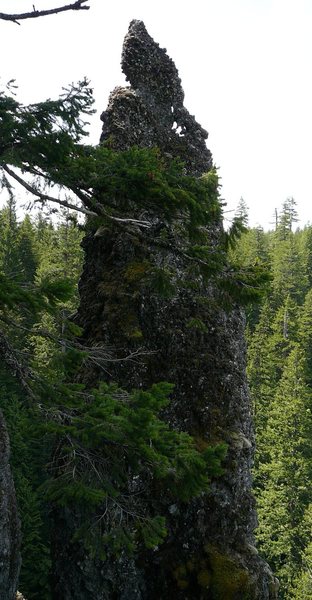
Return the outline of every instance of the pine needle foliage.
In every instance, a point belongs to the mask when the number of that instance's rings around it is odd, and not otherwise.
[[[147,269],[144,284],[152,292],[168,297],[191,286],[198,298],[211,281],[218,296],[217,302],[231,309],[234,303],[246,303],[260,297],[266,276],[258,264],[242,267],[229,261],[229,252],[244,229],[242,219],[236,218],[229,232],[223,232],[218,176],[215,168],[200,178],[187,175],[182,161],[164,158],[157,148],[147,149],[135,147],[122,152],[113,151],[110,143],[94,147],[84,144],[86,119],[93,111],[92,89],[84,81],[66,89],[60,98],[26,106],[19,103],[11,90],[0,92],[0,169],[2,173],[0,185],[12,195],[12,186],[7,177],[21,172],[36,196],[45,204],[47,190],[56,204],[71,195],[70,205],[89,215],[85,227],[92,236],[101,228],[113,235],[121,233],[150,251],[144,260],[149,261],[160,248],[163,260]],[[43,483],[42,491],[50,504],[72,509],[80,523],[76,535],[94,552],[103,556],[107,553],[134,552],[141,545],[152,549],[166,537],[166,518],[154,508],[151,492],[161,489],[163,498],[182,503],[207,492],[211,478],[221,475],[226,446],[221,444],[199,451],[190,435],[172,428],[161,416],[168,403],[172,387],[169,383],[157,383],[148,390],[125,391],[118,386],[101,383],[97,389],[90,390],[77,383],[77,373],[88,352],[71,343],[75,332],[62,315],[62,352],[57,352],[54,342],[40,349],[41,355],[53,354],[46,362],[45,372],[30,359],[35,376],[30,385],[37,402],[33,405],[34,436],[41,432],[44,445],[54,448],[54,455],[49,466],[49,480]],[[37,320],[30,333],[26,355],[38,332],[36,325],[50,322],[65,302],[71,304],[73,289],[68,278],[53,277],[40,263],[35,272],[32,265],[30,282],[16,277],[2,269],[0,273],[0,316],[4,318],[27,313]],[[182,269],[176,269],[171,265],[182,265]]]
[[[88,392],[78,385],[63,385],[50,391],[50,399],[45,405],[46,422],[43,427],[45,434],[51,436],[57,449],[57,459],[58,471],[43,485],[47,500],[61,506],[83,508],[84,520],[77,533],[89,545],[93,540],[93,548],[100,544],[102,551],[122,551],[126,539],[126,549],[134,551],[140,543],[151,548],[161,543],[166,534],[165,518],[161,515],[150,515],[150,499],[146,498],[146,480],[153,486],[161,486],[164,495],[174,500],[188,501],[192,498],[208,491],[211,478],[222,474],[223,470],[221,465],[226,453],[226,444],[218,444],[199,453],[191,436],[173,429],[158,415],[168,404],[173,386],[167,383],[154,384],[148,391],[138,390],[127,392],[116,385],[101,383],[98,389]]]
[[[92,92],[86,80],[66,89],[58,100],[23,106],[7,90],[0,93],[0,127],[2,142],[0,146],[0,164],[3,168],[2,186],[9,187],[6,166],[16,167],[33,176],[32,189],[43,194],[42,201],[46,201],[43,193],[63,190],[71,194],[78,209],[93,215],[87,226],[93,232],[99,227],[120,228],[127,235],[178,255],[199,271],[199,276],[220,281],[220,295],[233,296],[232,301],[247,303],[261,293],[263,275],[258,267],[251,266],[238,274],[238,285],[232,285],[237,269],[228,270],[229,260],[228,251],[236,242],[244,230],[244,217],[236,216],[228,233],[221,230],[222,206],[219,195],[219,183],[216,168],[199,178],[186,175],[183,162],[162,156],[157,148],[143,148],[135,147],[119,152],[113,150],[110,143],[94,147],[83,143],[85,133],[86,117],[93,112]],[[156,223],[161,223],[161,233],[156,235],[152,226]],[[136,224],[143,220],[146,228]]]
[[[35,162],[37,167],[46,167],[51,163],[55,166],[63,161],[74,148],[74,144],[79,141],[85,133],[86,122],[82,116],[92,114],[92,92],[87,81],[83,80],[76,85],[72,85],[64,89],[59,99],[46,101],[26,106],[18,102],[14,96],[14,90],[12,84],[8,86],[9,89],[0,91],[0,119],[1,129],[0,162],[14,165],[31,172]]]
[[[39,285],[25,284],[21,284],[13,279],[0,272],[0,310],[19,308],[20,309],[23,307],[31,311],[35,314],[43,310],[50,312],[54,310],[59,302],[68,300],[72,294],[72,284],[67,280],[50,281],[47,279],[42,279]]]
[[[311,315],[310,256],[311,226],[293,232],[293,226],[297,219],[294,199],[289,199],[284,203],[275,232],[265,232],[257,228],[244,233],[232,255],[234,260],[241,260],[246,267],[255,258],[272,275],[260,310],[248,314],[249,361],[248,368],[249,383],[254,407],[256,434],[256,446],[254,487],[258,508],[259,526],[257,532],[260,553],[266,558],[280,582],[279,597],[283,600],[305,600],[311,597],[311,484],[312,468],[311,397]]]
[[[49,543],[49,534],[47,524],[47,506],[44,507],[43,498],[38,489],[43,480],[44,467],[49,455],[49,451],[38,438],[38,429],[33,427],[35,415],[30,407],[26,406],[23,392],[12,375],[1,365],[0,372],[0,387],[1,391],[0,406],[5,416],[10,437],[11,455],[11,462],[17,499],[19,514],[21,520],[22,542],[22,563],[19,586],[30,600],[49,600],[49,573],[51,566]]]

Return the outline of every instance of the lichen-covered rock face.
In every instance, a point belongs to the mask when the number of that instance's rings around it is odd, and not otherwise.
[[[15,600],[18,578],[20,567],[20,523],[18,518],[14,486],[9,463],[10,451],[9,440],[3,416],[0,410],[0,600]]]
[[[229,446],[224,475],[212,483],[211,492],[186,504],[169,502],[161,492],[151,494],[149,501],[152,514],[166,514],[168,535],[164,543],[152,551],[143,551],[133,559],[122,555],[118,560],[92,561],[80,546],[73,546],[70,541],[76,515],[63,513],[56,516],[55,545],[56,599],[61,600],[168,600],[272,600],[277,598],[277,585],[268,566],[259,557],[254,546],[253,531],[257,523],[251,488],[251,468],[254,442],[251,413],[245,370],[244,318],[239,308],[227,314],[215,304],[213,286],[201,286],[200,301],[191,291],[177,288],[171,298],[165,298],[147,288],[142,273],[145,264],[165,265],[176,273],[186,273],[186,266],[181,257],[147,243],[136,242],[119,231],[108,230],[101,236],[87,235],[83,243],[86,255],[85,265],[80,284],[81,303],[76,320],[83,330],[86,345],[105,344],[119,357],[145,349],[138,359],[110,363],[105,376],[127,388],[146,387],[157,381],[169,381],[175,385],[171,403],[163,415],[172,426],[191,433],[199,448],[224,440]],[[177,70],[173,62],[148,34],[142,21],[132,21],[124,43],[121,65],[132,87],[114,89],[103,117],[102,139],[117,149],[125,149],[134,144],[144,147],[158,146],[163,154],[182,158],[188,173],[198,176],[212,167],[211,154],[205,144],[207,134],[183,106],[183,92]],[[98,370],[89,369],[84,375],[84,381],[91,386],[102,376]],[[190,327],[194,319],[204,324],[202,328]],[[156,234],[152,227],[148,235]]]

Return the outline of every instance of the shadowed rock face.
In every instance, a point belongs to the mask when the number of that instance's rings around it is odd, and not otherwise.
[[[0,410],[0,600],[11,600],[15,599],[18,578],[20,566],[20,525],[17,510],[14,485],[10,469],[9,461],[10,451],[9,440],[2,412]]]
[[[152,514],[166,514],[168,535],[163,545],[152,551],[143,551],[135,558],[121,556],[118,560],[92,561],[80,547],[71,545],[70,540],[78,516],[64,513],[56,516],[55,543],[56,599],[61,600],[172,600],[272,600],[277,598],[277,585],[268,567],[256,553],[253,536],[256,520],[250,473],[254,443],[250,405],[245,370],[244,318],[237,308],[230,315],[215,306],[212,286],[200,290],[201,297],[207,297],[207,303],[198,303],[192,292],[177,288],[173,298],[165,299],[142,286],[132,295],[125,289],[124,274],[128,267],[147,258],[152,263],[185,273],[186,267],[182,258],[155,247],[143,247],[119,232],[108,231],[103,237],[87,236],[84,241],[86,257],[84,270],[80,283],[81,302],[76,322],[84,329],[84,341],[88,346],[100,343],[116,350],[116,355],[134,352],[140,344],[148,353],[142,362],[111,363],[107,377],[128,388],[147,387],[157,381],[169,381],[175,384],[172,401],[164,416],[172,426],[189,432],[204,446],[224,439],[229,445],[224,476],[213,482],[211,494],[203,496],[186,505],[177,503],[172,507],[161,492],[151,494],[148,501]],[[115,89],[111,94],[107,110],[102,114],[103,128],[101,139],[117,149],[126,149],[134,144],[144,147],[157,146],[163,154],[182,158],[189,174],[200,175],[212,167],[211,154],[204,143],[208,135],[183,106],[183,91],[175,64],[149,35],[141,21],[132,21],[123,46],[122,67],[132,87]],[[194,315],[205,323],[206,331],[191,330],[187,325]],[[90,385],[100,378],[99,372],[89,370],[84,379]]]

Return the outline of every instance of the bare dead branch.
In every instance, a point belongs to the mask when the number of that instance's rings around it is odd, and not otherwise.
[[[90,6],[85,6],[85,3],[90,0],[76,0],[74,3],[55,8],[50,9],[46,10],[37,10],[33,6],[33,11],[25,13],[15,14],[0,13],[0,20],[4,20],[13,22],[20,25],[19,21],[29,19],[56,14],[67,11],[76,10],[89,10]]]
[[[114,355],[114,350],[108,347],[101,345],[88,346],[81,343],[77,340],[73,341],[63,338],[52,333],[44,328],[31,328],[24,326],[12,319],[0,314],[0,321],[1,321],[11,328],[20,330],[35,337],[39,337],[47,339],[60,346],[64,346],[66,343],[67,348],[79,350],[87,354],[84,363],[92,362],[101,368],[109,363],[119,363],[128,361],[137,363],[138,365],[141,361],[141,358],[159,353],[157,350],[148,352],[145,348],[141,347],[130,353],[119,357]]]
[[[89,361],[93,362],[99,366],[109,363],[133,362],[139,364],[142,362],[142,357],[144,358],[158,353],[158,350],[153,351],[149,351],[142,347],[122,357],[114,356],[114,352],[102,345],[86,346],[77,342],[76,347],[83,351],[87,353],[85,361],[83,361],[87,363]]]

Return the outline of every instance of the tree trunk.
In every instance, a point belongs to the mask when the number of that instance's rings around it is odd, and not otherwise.
[[[10,452],[9,439],[3,415],[0,410],[0,600],[13,600],[16,594],[20,567],[20,523],[18,517],[14,486],[9,463]]]

